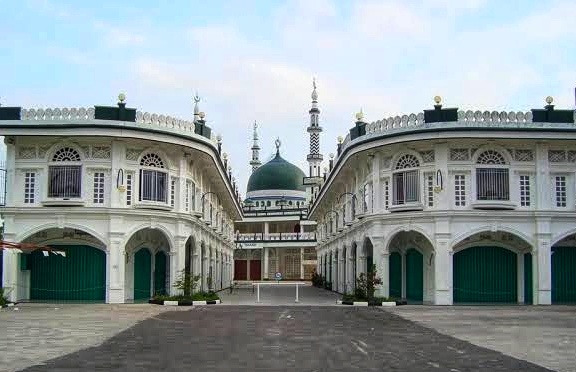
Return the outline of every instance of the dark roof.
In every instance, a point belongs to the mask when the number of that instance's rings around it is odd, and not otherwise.
[[[304,173],[301,169],[282,158],[278,151],[275,157],[271,160],[258,168],[253,172],[248,181],[247,192],[262,190],[284,190],[305,191],[305,187],[303,184]]]

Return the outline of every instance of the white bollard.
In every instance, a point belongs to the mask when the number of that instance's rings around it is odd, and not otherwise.
[[[298,297],[299,291],[298,293],[299,287],[299,283],[296,283],[296,298],[295,302],[298,303],[299,301],[299,295]]]

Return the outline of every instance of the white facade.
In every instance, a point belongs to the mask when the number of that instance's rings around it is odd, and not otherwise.
[[[424,122],[422,114],[391,118],[367,124],[365,134],[351,140],[347,137],[340,149],[334,166],[312,206],[310,216],[318,222],[318,269],[337,292],[352,292],[358,275],[367,270],[367,262],[371,259],[384,283],[379,288],[379,295],[401,298],[421,297],[413,301],[442,305],[458,302],[482,302],[491,298],[496,302],[510,302],[510,295],[518,303],[549,304],[554,301],[554,288],[559,303],[569,291],[576,289],[576,275],[559,274],[559,270],[569,271],[566,262],[555,261],[553,254],[572,260],[576,253],[576,128],[575,122],[532,122],[532,113],[459,112],[457,122]],[[502,277],[513,275],[514,288],[500,297],[495,288],[504,288],[506,284],[490,283],[491,278],[500,278],[495,262],[477,270],[468,282],[476,282],[476,293],[463,293],[475,284],[464,283],[467,273],[477,269],[467,266],[470,262],[489,262],[488,249],[501,249],[516,256],[513,264],[506,266]],[[465,250],[482,256],[465,262]],[[493,288],[483,294],[478,288]],[[560,252],[563,247],[571,248]]]
[[[109,120],[95,120],[93,109],[65,113],[23,111],[23,120],[0,120],[7,147],[7,196],[4,210],[5,226],[4,241],[69,246],[86,245],[105,253],[105,301],[111,303],[132,302],[135,298],[135,253],[145,248],[151,262],[144,270],[144,276],[149,275],[149,293],[142,295],[151,297],[158,288],[175,295],[174,284],[181,270],[186,269],[201,276],[201,290],[216,290],[230,286],[233,277],[234,221],[241,217],[239,201],[225,158],[221,157],[219,145],[212,139],[194,133],[194,124],[163,116],[138,113],[136,122]],[[11,300],[27,300],[37,289],[31,285],[31,271],[20,266],[21,254],[6,249],[3,261],[3,286],[7,288]],[[166,260],[166,267],[159,267],[155,260]]]

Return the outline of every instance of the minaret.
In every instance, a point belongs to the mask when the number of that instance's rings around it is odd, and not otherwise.
[[[307,129],[308,133],[310,133],[310,152],[307,156],[307,160],[309,164],[309,177],[321,177],[321,172],[320,167],[323,157],[320,151],[320,140],[319,135],[322,131],[322,129],[319,125],[319,117],[320,111],[318,108],[318,94],[316,90],[316,80],[314,77],[313,82],[313,90],[311,95],[312,101],[312,105],[309,111],[310,117],[310,124]]]
[[[260,160],[259,159],[259,152],[260,148],[258,143],[257,124],[255,120],[253,127],[253,146],[251,147],[252,153],[252,161],[251,159],[250,164],[252,167],[252,172],[254,172],[261,164]]]

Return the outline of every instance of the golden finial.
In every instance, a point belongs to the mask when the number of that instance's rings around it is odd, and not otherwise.
[[[364,119],[364,114],[362,109],[361,108],[360,112],[356,113],[355,118],[356,116],[357,121],[360,121]]]
[[[329,156],[330,159],[333,159],[334,158],[334,154],[332,153],[330,153]]]
[[[205,112],[200,112],[199,115],[200,118],[203,119],[204,119],[205,115],[206,116]]]
[[[442,103],[442,98],[438,95],[437,94],[434,98],[434,103],[435,101],[436,105],[440,105],[441,101]]]
[[[554,100],[553,97],[549,96],[547,96],[546,98],[546,102],[549,106],[550,105],[552,104]]]
[[[125,93],[121,93],[118,95],[118,99],[120,103],[123,103],[126,99],[126,97]]]
[[[343,138],[342,136],[338,136],[337,139],[338,143],[341,144],[343,143]]]

